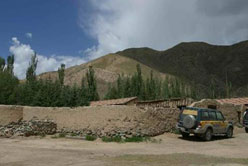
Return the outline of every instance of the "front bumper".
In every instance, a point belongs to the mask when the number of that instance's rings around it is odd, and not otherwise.
[[[205,129],[203,128],[189,129],[183,127],[178,125],[177,123],[176,128],[181,132],[192,134],[204,134],[205,133]]]

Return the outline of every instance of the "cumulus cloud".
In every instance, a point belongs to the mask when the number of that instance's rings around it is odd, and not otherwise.
[[[26,71],[29,65],[32,56],[35,53],[31,46],[27,44],[22,44],[16,37],[12,37],[12,44],[9,49],[10,53],[14,55],[15,56],[14,71],[15,74],[18,78],[23,79],[25,78]],[[72,66],[81,64],[85,62],[81,57],[65,56],[59,56],[53,55],[49,57],[43,55],[37,54],[38,61],[37,70],[37,74],[38,74],[49,71],[54,71],[58,69],[58,68],[62,63],[66,65],[66,67],[70,67]]]
[[[25,34],[26,37],[30,39],[32,39],[32,33],[29,32]]]
[[[106,0],[104,1],[94,0],[89,1],[93,10],[89,15],[89,12],[85,13],[81,9],[80,18],[80,24],[82,28],[97,40],[98,44],[90,48],[85,52],[93,59],[103,55],[107,53],[114,52],[131,47],[151,47],[155,49],[162,50],[169,48],[181,42],[196,41],[204,41],[213,44],[231,44],[243,40],[247,40],[248,36],[248,24],[247,20],[248,16],[248,0],[160,0]],[[82,1],[82,6],[84,5]]]

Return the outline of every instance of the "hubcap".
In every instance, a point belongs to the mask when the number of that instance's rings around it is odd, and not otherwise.
[[[208,140],[212,139],[211,138],[211,132],[209,130],[206,134],[207,141]]]

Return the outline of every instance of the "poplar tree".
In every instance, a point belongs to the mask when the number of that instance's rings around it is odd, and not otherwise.
[[[97,85],[95,75],[95,73],[91,65],[89,68],[89,69],[86,74],[88,89],[88,96],[90,101],[95,101],[99,100],[99,96],[97,90]]]
[[[36,52],[31,58],[31,60],[28,68],[26,72],[26,79],[28,83],[34,83],[36,79],[36,71],[38,60],[36,56]]]
[[[6,69],[9,74],[13,75],[14,63],[14,55],[10,55],[12,56],[8,56],[7,61],[7,68]]]
[[[4,59],[0,57],[0,72],[3,72],[5,67],[5,59]]]
[[[58,70],[59,81],[60,85],[62,85],[63,87],[64,83],[65,69],[65,64],[61,64],[61,66]]]

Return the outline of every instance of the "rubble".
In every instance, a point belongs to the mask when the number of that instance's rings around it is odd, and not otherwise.
[[[27,137],[30,136],[45,135],[50,134],[48,135],[54,134],[56,133],[57,127],[57,126],[53,121],[49,120],[43,120],[33,119],[29,121],[25,121],[21,120],[17,122],[12,122],[9,124],[4,126],[0,126],[0,137],[4,137],[9,138],[19,136],[23,136]]]

